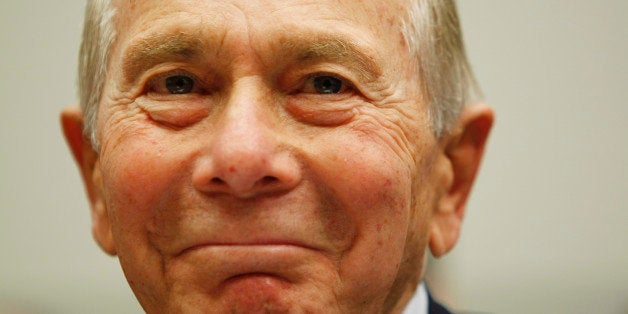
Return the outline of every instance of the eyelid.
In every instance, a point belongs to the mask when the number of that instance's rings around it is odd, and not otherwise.
[[[344,93],[349,90],[350,91],[355,89],[354,84],[348,79],[344,77],[337,74],[326,72],[315,72],[307,75],[300,85],[301,86],[298,90],[298,92],[303,92],[306,86],[313,87],[313,80],[318,77],[322,77],[327,76],[335,78],[342,82],[343,86],[339,92],[334,94],[339,94]],[[334,95],[332,94],[319,94],[321,95]],[[318,94],[314,92],[310,92],[314,94]]]
[[[194,85],[192,93],[202,93],[203,80],[199,79],[197,76],[190,72],[183,69],[175,69],[173,70],[160,72],[152,75],[148,78],[145,84],[145,93],[165,94],[169,94],[165,85],[166,78],[174,76],[185,76],[190,78],[194,81]]]

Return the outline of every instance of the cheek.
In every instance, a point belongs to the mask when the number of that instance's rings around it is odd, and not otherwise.
[[[407,225],[412,201],[412,183],[416,170],[412,154],[414,150],[410,146],[401,128],[387,120],[380,118],[383,122],[371,119],[356,123],[349,131],[344,144],[338,146],[339,158],[341,166],[335,173],[341,174],[335,179],[343,184],[337,184],[337,188],[343,191],[340,195],[344,195],[351,200],[348,205],[355,208],[354,217],[362,228],[364,236],[373,238],[380,237],[380,241],[400,240],[406,237],[404,231]]]
[[[126,202],[132,204],[145,204],[154,202],[154,198],[167,180],[169,175],[167,169],[169,168],[168,161],[163,158],[163,151],[154,143],[149,143],[141,141],[133,141],[131,140],[119,145],[116,150],[108,154],[108,158],[103,160],[103,176],[104,184],[107,188],[107,200],[111,202],[115,205],[119,202]]]
[[[397,159],[366,145],[362,147],[350,147],[344,144],[341,157],[337,158],[338,162],[334,163],[328,170],[330,185],[338,197],[342,200],[344,208],[351,209],[353,217],[363,226],[369,225],[373,231],[380,232],[383,225],[390,220],[403,220],[409,199],[409,188],[408,171]]]
[[[156,132],[135,132],[131,135],[125,135],[117,138],[118,142],[109,151],[105,145],[101,153],[102,161],[103,184],[105,188],[105,198],[110,217],[114,220],[113,226],[114,236],[122,246],[126,244],[125,238],[134,237],[133,243],[137,243],[141,239],[145,239],[145,233],[155,214],[154,209],[159,207],[164,198],[181,189],[181,184],[176,184],[183,181],[188,168],[185,157],[187,153],[183,146],[175,141],[167,141],[167,137],[161,136]]]
[[[389,288],[397,273],[404,250],[408,227],[411,204],[411,167],[390,148],[382,143],[352,132],[345,136],[334,135],[329,141],[322,141],[322,148],[313,156],[317,156],[316,171],[336,199],[346,216],[355,231],[350,247],[343,253],[340,270],[346,282],[351,282],[350,286],[362,295],[367,292],[374,292],[373,297]],[[378,265],[378,272],[373,272],[373,265]]]
[[[337,170],[335,177],[335,187],[359,228],[362,239],[373,242],[372,245],[382,246],[389,243],[394,238],[402,239],[406,225],[411,201],[410,188],[410,179],[408,167],[389,151],[376,149],[371,142],[361,142],[365,145],[353,151],[345,148],[345,154],[350,154],[353,158],[343,158],[342,168]]]
[[[101,153],[101,163],[105,200],[110,219],[118,256],[128,282],[136,293],[144,298],[153,298],[160,301],[155,303],[165,302],[167,288],[164,284],[163,272],[163,258],[149,232],[158,216],[158,210],[167,198],[179,192],[183,187],[184,178],[188,168],[186,155],[190,155],[181,141],[170,141],[157,130],[119,136],[116,145],[107,146],[103,145]]]

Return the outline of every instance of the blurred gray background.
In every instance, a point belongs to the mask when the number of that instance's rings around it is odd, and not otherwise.
[[[458,2],[469,55],[488,102],[497,110],[497,121],[479,179],[469,204],[461,240],[450,256],[431,262],[428,276],[433,292],[455,310],[496,313],[628,313],[628,115],[628,1],[622,0],[470,0]],[[141,313],[115,258],[105,256],[91,239],[89,210],[80,177],[62,137],[57,115],[63,106],[76,103],[76,62],[83,15],[83,2],[74,0],[42,1],[0,1],[0,313]]]

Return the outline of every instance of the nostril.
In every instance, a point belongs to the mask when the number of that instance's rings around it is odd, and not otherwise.
[[[279,181],[276,177],[272,176],[264,176],[261,181],[263,182],[261,183],[268,184],[273,183]]]
[[[221,178],[215,177],[213,178],[212,178],[211,182],[215,184],[223,184],[225,183]]]

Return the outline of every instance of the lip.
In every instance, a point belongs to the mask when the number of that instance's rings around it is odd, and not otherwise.
[[[257,240],[253,241],[239,242],[221,241],[203,242],[189,246],[180,251],[175,257],[182,256],[192,252],[205,249],[226,250],[265,250],[300,249],[315,251],[321,251],[320,249],[297,241],[288,240]]]
[[[321,254],[321,250],[299,242],[289,241],[251,241],[247,242],[203,242],[189,246],[178,254],[172,261],[172,265],[180,271],[184,271],[193,280],[199,280],[200,285],[208,284],[208,278],[218,286],[221,283],[229,283],[232,279],[263,278],[275,278],[287,283],[292,283],[305,281],[309,272],[304,270],[313,267],[324,258]]]

